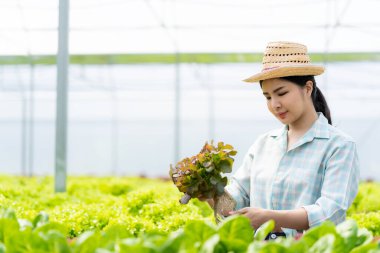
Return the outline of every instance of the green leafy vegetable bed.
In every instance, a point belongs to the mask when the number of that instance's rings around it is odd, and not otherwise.
[[[380,252],[370,232],[375,236],[380,235],[380,185],[375,183],[364,183],[360,185],[359,193],[348,213],[349,220],[336,227],[328,222],[318,227],[311,229],[298,240],[290,238],[268,243],[262,241],[265,233],[274,224],[266,223],[262,231],[253,236],[253,232],[245,218],[241,217],[230,218],[217,227],[213,221],[212,211],[206,204],[194,199],[187,205],[179,204],[180,193],[171,182],[140,178],[117,178],[69,177],[67,193],[54,194],[53,189],[53,181],[52,177],[28,178],[9,176],[0,176],[0,252],[164,252]]]
[[[274,228],[274,222],[270,221],[264,224],[255,234],[248,219],[242,216],[232,216],[225,220],[218,226],[201,221],[191,221],[183,228],[169,234],[157,232],[148,232],[136,238],[131,236],[124,228],[114,227],[104,232],[94,231],[88,231],[73,240],[67,240],[64,230],[59,224],[49,223],[47,214],[41,213],[31,222],[17,219],[14,212],[8,209],[0,215],[0,252],[48,252],[52,253],[65,252],[93,252],[98,253],[121,252],[153,252],[161,253],[172,252],[206,253],[221,252],[253,252],[335,252],[339,253],[380,252],[379,244],[373,240],[371,233],[365,229],[359,229],[357,225],[353,220],[349,220],[335,227],[332,223],[327,222],[306,232],[300,239],[296,240],[289,238],[267,242],[263,240],[268,232]]]
[[[357,222],[360,227],[364,227],[371,231],[375,236],[380,236],[380,183],[362,183],[359,188],[359,191],[357,196],[347,213],[348,217],[349,217],[357,221]]]
[[[114,225],[123,227],[133,235],[137,235],[141,232],[158,231],[168,233],[181,227],[191,220],[199,220],[212,219],[212,210],[204,203],[195,200],[187,205],[181,205],[178,201],[181,195],[171,182],[140,178],[117,178],[69,177],[68,182],[67,193],[54,194],[54,183],[52,177],[36,178],[31,178],[0,176],[0,207],[13,209],[19,218],[32,220],[41,210],[48,213],[51,221],[63,224],[69,237],[75,237],[84,232],[91,229],[106,230]]]

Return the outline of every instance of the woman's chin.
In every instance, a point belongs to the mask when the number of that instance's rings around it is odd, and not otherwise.
[[[278,117],[277,117],[280,122],[285,125],[289,125],[290,122],[291,124],[291,120],[288,116],[284,118]]]
[[[280,122],[284,124],[288,124],[288,119],[286,118],[277,117],[277,118]]]

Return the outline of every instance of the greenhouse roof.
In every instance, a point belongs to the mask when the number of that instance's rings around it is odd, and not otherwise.
[[[380,6],[380,2],[375,0],[350,1],[328,0],[290,0],[285,2],[280,0],[257,1],[239,0],[194,0],[190,1],[180,0],[175,1],[159,0],[78,0],[70,2],[70,54],[121,54],[195,52],[262,52],[268,41],[280,40],[295,41],[306,44],[311,52],[380,52],[380,21],[377,17]],[[3,0],[0,4],[0,55],[54,55],[57,50],[58,6],[59,0],[35,0],[21,1]]]

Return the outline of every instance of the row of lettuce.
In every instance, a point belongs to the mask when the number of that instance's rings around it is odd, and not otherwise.
[[[58,223],[49,222],[48,215],[44,213],[40,213],[31,221],[16,218],[15,211],[8,209],[4,209],[0,217],[0,252],[36,252],[43,253],[90,252],[99,253],[122,252],[152,252],[182,252],[196,253],[233,252],[237,253],[250,252],[328,252],[345,253],[380,252],[379,243],[375,241],[371,233],[366,229],[358,227],[355,221],[349,220],[336,226],[330,222],[326,222],[319,226],[309,230],[298,240],[291,238],[279,238],[274,241],[263,241],[267,234],[275,225],[273,221],[268,221],[255,232],[252,228],[248,219],[242,216],[231,216],[217,226],[204,221],[191,221],[181,229],[171,233],[147,232],[138,237],[133,236],[121,226],[114,226],[105,231],[86,231],[73,240],[68,240],[65,233],[65,228]]]
[[[33,219],[39,212],[43,211],[49,214],[51,221],[65,224],[69,237],[75,237],[87,230],[95,229],[104,230],[113,225],[123,226],[136,235],[141,232],[158,231],[167,233],[182,227],[190,220],[213,220],[212,211],[205,203],[195,200],[186,205],[179,204],[178,200],[181,195],[171,182],[151,179],[124,177],[104,177],[100,178],[90,177],[70,177],[68,180],[67,193],[53,193],[54,186],[53,177],[36,177],[30,178],[10,176],[0,176],[0,207],[11,208],[15,211],[18,217],[25,219]],[[374,183],[362,183],[357,196],[347,214],[348,217],[354,219],[360,227],[365,227],[375,235],[380,235],[380,184]]]
[[[358,223],[360,227],[365,227],[375,235],[378,236],[380,235],[380,184],[371,182],[373,183],[364,183],[360,184],[358,193],[353,203],[347,213],[347,217],[353,219]]]
[[[213,223],[212,210],[204,203],[193,199],[188,205],[179,205],[178,200],[181,195],[171,182],[140,178],[113,178],[69,177],[67,193],[53,193],[53,179],[49,177],[31,178],[0,176],[0,204],[3,213],[0,228],[0,248],[6,248],[8,252],[27,252],[30,247],[40,247],[39,244],[44,244],[48,252],[125,252],[136,249],[132,252],[228,252],[228,248],[241,243],[233,241],[229,244],[221,233],[223,225],[217,229],[208,223]],[[380,185],[375,183],[362,183],[360,187],[359,193],[348,213],[348,217],[356,221],[347,225],[359,239],[353,248],[353,252],[368,252],[375,249],[376,243],[370,243],[373,239],[367,230],[375,236],[380,235]],[[266,243],[256,242],[251,245],[252,235],[239,250],[231,250],[235,252],[286,252],[283,248],[291,248],[295,252],[321,252],[318,247],[328,247],[325,252],[349,252],[343,242],[341,228],[326,223],[310,235],[302,238],[303,243],[289,239],[285,241]],[[240,231],[245,231],[244,222],[239,219],[235,228]],[[16,246],[29,245],[23,250],[11,249]],[[188,233],[194,233],[203,238],[193,239]],[[193,246],[187,245],[185,241],[197,242]],[[313,244],[308,240],[309,236],[315,236]],[[57,247],[57,251],[51,251],[50,246]],[[75,238],[73,242],[68,242],[66,238]],[[346,251],[339,251],[342,246]],[[46,252],[39,248],[38,252]],[[201,227],[198,231],[194,226]],[[13,235],[12,238],[3,235]],[[23,242],[17,244],[14,240]],[[37,252],[35,249],[28,252]],[[210,231],[210,237],[206,236]]]
[[[105,177],[101,178],[81,177],[72,177],[68,179],[67,193],[54,193],[53,179],[51,177],[35,178],[12,177],[2,176],[0,180],[0,206],[6,208],[12,208],[19,218],[31,220],[42,211],[48,213],[52,222],[64,224],[68,237],[75,237],[88,230],[106,230],[114,225],[121,226],[135,235],[144,232],[152,232],[156,231],[168,233],[182,227],[190,220],[212,220],[212,211],[204,202],[193,201],[187,205],[182,205],[177,202],[181,195],[171,183],[165,181],[140,178],[123,178]]]

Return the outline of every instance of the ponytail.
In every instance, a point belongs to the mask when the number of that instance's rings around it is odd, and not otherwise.
[[[294,83],[300,87],[304,87],[305,86],[307,81],[312,81],[313,83],[312,101],[316,112],[321,112],[325,116],[328,121],[329,124],[332,125],[331,113],[325,98],[320,89],[316,86],[316,82],[314,76],[290,76],[286,77],[281,77],[281,79],[284,79]]]
[[[318,112],[322,112],[323,114],[327,119],[329,124],[332,125],[330,110],[324,96],[321,91],[316,85],[314,81],[313,84],[313,91],[314,95],[312,97],[313,104],[316,111]]]

